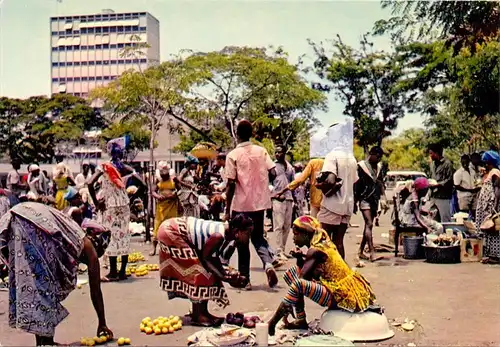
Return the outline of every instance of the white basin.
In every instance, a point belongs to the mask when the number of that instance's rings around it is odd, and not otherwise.
[[[365,342],[386,340],[394,336],[395,333],[390,328],[389,322],[384,314],[380,314],[373,312],[367,311],[360,313],[352,313],[342,310],[326,310],[322,315],[320,322],[320,328],[326,332],[332,332],[337,336],[343,339],[355,342]]]

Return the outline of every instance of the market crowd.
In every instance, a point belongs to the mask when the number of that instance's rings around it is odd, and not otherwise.
[[[87,265],[92,300],[98,316],[98,336],[113,333],[107,328],[100,282],[126,281],[131,238],[130,222],[144,222],[149,190],[154,200],[153,248],[150,256],[159,255],[161,288],[172,298],[189,299],[192,303],[191,324],[202,326],[218,326],[224,320],[209,313],[207,304],[211,299],[223,307],[230,303],[223,283],[251,291],[250,244],[254,247],[266,273],[268,286],[274,288],[279,280],[275,269],[286,265],[289,259],[296,259],[297,264],[285,272],[284,280],[288,289],[269,324],[269,332],[274,335],[276,323],[294,311],[298,319],[286,325],[291,329],[306,326],[304,296],[323,306],[355,312],[380,311],[369,283],[362,275],[350,269],[345,260],[344,237],[353,214],[359,211],[364,218],[364,231],[358,254],[359,259],[377,261],[372,233],[373,226],[380,213],[388,210],[384,184],[386,169],[382,162],[385,153],[380,146],[371,148],[366,159],[357,163],[353,153],[353,127],[350,121],[332,126],[329,130],[333,139],[327,155],[315,155],[304,165],[287,161],[287,147],[276,143],[274,161],[264,148],[252,143],[253,130],[251,122],[244,120],[237,124],[238,145],[228,153],[218,152],[208,144],[200,144],[187,155],[184,168],[177,174],[165,160],[157,163],[154,175],[139,172],[123,160],[128,141],[120,139],[110,141],[106,147],[111,159],[99,165],[85,164],[75,178],[66,164],[59,162],[50,175],[35,164],[29,165],[26,178],[20,174],[20,162],[14,160],[4,188],[0,190],[0,260],[5,264],[1,270],[9,275],[9,320],[11,327],[22,329],[35,335],[37,345],[52,344],[55,328],[68,314],[60,303],[75,287],[79,262]],[[401,216],[403,223],[421,226],[431,233],[442,233],[440,222],[450,221],[453,211],[452,199],[456,191],[459,210],[472,214],[479,226],[488,215],[497,210],[500,156],[494,151],[462,157],[462,168],[455,172],[439,146],[430,146],[431,179],[421,178],[407,184],[408,194],[402,205]],[[499,239],[492,236],[488,241],[488,257],[499,257]],[[427,198],[440,213],[429,213],[424,207]],[[235,252],[238,257],[236,270],[227,265]],[[271,217],[271,229],[265,230],[266,215]],[[102,265],[110,270],[104,275],[99,274]],[[294,245],[287,243],[291,231]]]

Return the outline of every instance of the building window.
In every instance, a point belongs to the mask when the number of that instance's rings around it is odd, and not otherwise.
[[[66,46],[66,50],[68,51],[72,51],[73,50],[73,46]]]
[[[94,76],[90,76],[89,79],[89,81],[95,81],[95,77]]]
[[[86,61],[82,61],[81,64],[81,66],[87,66],[88,64],[88,62]]]
[[[95,45],[89,45],[88,48],[90,50],[92,50],[96,48]]]
[[[119,61],[118,59],[118,64],[123,64],[126,62],[124,60],[120,59]]]
[[[118,48],[124,48],[124,44],[123,43],[119,43],[118,46]]]
[[[67,62],[67,66],[73,66],[73,62]]]
[[[77,62],[73,62],[74,66],[80,66],[80,62],[76,61]]]
[[[73,81],[73,77],[68,77],[67,76],[66,81],[72,82]]]
[[[104,65],[109,65],[109,61],[106,60],[104,61],[103,62]]]
[[[109,49],[110,47],[110,45],[108,44],[103,44],[102,47],[104,49]]]
[[[141,58],[140,63],[147,63],[147,59],[142,59]]]
[[[88,77],[87,76],[83,76],[85,77],[82,77],[82,81],[88,81]]]
[[[95,30],[95,28],[88,28],[88,34],[94,34]]]
[[[115,44],[111,44],[110,47],[112,49],[116,49],[117,47],[117,45]]]
[[[96,27],[95,30],[96,33],[102,33],[102,27]]]
[[[80,49],[83,50],[87,50],[88,48],[88,46],[81,46]]]
[[[66,91],[66,85],[64,84],[60,84],[58,88],[58,92],[61,93],[65,93]]]
[[[74,32],[73,30],[73,35],[79,35],[80,34],[80,30],[75,30]]]
[[[102,65],[102,61],[96,61],[96,63],[95,61],[96,65]]]
[[[110,29],[109,27],[103,27],[103,33],[109,33]]]
[[[101,81],[102,80],[102,76],[96,76],[96,81]]]
[[[87,28],[82,28],[81,31],[82,34],[86,34],[87,32]]]
[[[52,51],[58,51],[58,47],[52,47]]]
[[[117,29],[118,34],[119,33],[123,33],[125,31],[124,26],[118,26]]]
[[[110,76],[104,76],[104,80],[110,80]]]
[[[112,33],[116,33],[117,31],[117,27],[116,26],[112,26],[111,28],[110,26],[110,32]]]
[[[139,31],[139,26],[133,26],[132,29],[134,31]]]
[[[52,67],[56,67],[60,64],[59,63],[55,62],[52,62]]]
[[[132,28],[131,30],[131,26],[125,26],[125,31],[126,33],[131,32]]]
[[[88,62],[90,66],[94,66],[95,65],[95,61],[90,61]]]
[[[139,31],[143,32],[146,32],[147,31],[147,27],[141,27],[140,26]]]
[[[58,82],[58,78],[52,78],[52,82]]]
[[[96,47],[94,48],[98,49],[102,49],[102,45],[100,44],[98,44],[94,46]]]
[[[81,77],[75,77],[74,80],[76,82],[80,82],[81,81]]]

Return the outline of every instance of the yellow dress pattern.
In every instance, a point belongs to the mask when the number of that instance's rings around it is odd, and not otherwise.
[[[69,206],[68,200],[67,202],[64,198],[64,196],[69,186],[68,180],[67,176],[64,176],[60,177],[56,177],[53,179],[55,186],[56,191],[55,200],[55,205],[56,209],[62,211],[67,207]]]
[[[312,247],[319,250],[327,255],[327,260],[318,267],[320,275],[320,282],[331,292],[338,307],[351,312],[358,312],[366,310],[369,306],[373,304],[376,299],[369,282],[359,273],[352,270],[342,258],[333,242],[327,237],[318,242],[314,243]]]
[[[167,199],[163,201],[156,201],[156,208],[154,228],[153,234],[156,240],[158,232],[159,227],[163,221],[168,219],[178,217],[178,207],[179,200],[177,196],[172,197],[174,198]],[[161,181],[157,184],[159,195],[167,192],[174,192],[176,188],[174,181],[171,179],[167,181]]]

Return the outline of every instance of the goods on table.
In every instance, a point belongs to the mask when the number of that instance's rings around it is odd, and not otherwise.
[[[238,312],[234,314],[229,312],[226,316],[226,323],[238,326],[243,326],[246,328],[255,328],[256,323],[262,322],[261,321],[261,319],[257,316],[244,316],[244,314],[240,312]]]
[[[143,319],[140,325],[140,331],[145,333],[149,335],[154,333],[155,335],[168,334],[182,329],[182,323],[181,319],[177,316],[164,317],[160,316],[153,320],[149,316]]]
[[[461,237],[454,235],[452,235],[442,234],[438,236],[432,235],[427,235],[426,237],[427,241],[425,245],[433,247],[447,246],[458,245],[460,242]]]

